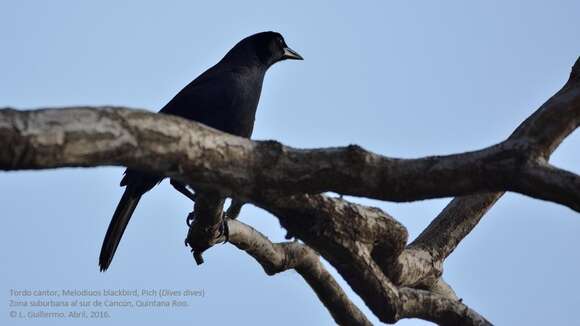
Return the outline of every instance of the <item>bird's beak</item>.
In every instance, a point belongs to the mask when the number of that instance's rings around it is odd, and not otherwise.
[[[295,51],[288,47],[286,47],[285,46],[284,51],[282,58],[285,59],[303,60],[303,57]]]

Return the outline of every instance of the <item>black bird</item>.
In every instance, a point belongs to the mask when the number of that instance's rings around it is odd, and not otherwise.
[[[171,114],[202,123],[224,132],[248,138],[252,135],[255,116],[264,77],[268,68],[277,62],[287,59],[303,59],[298,53],[288,47],[280,34],[273,32],[263,32],[245,38],[235,45],[217,64],[210,68],[186,86],[168,103],[161,109],[160,113]],[[109,267],[124,231],[142,195],[163,180],[164,177],[132,169],[126,169],[120,185],[126,187],[123,195],[114,213],[103,242],[99,260],[100,270],[105,271]],[[171,184],[190,199],[195,200],[195,196],[185,185],[171,179]]]

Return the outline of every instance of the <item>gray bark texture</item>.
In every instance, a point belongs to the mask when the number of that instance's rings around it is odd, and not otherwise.
[[[298,149],[285,146],[275,141],[254,141],[229,135],[199,124],[175,117],[120,107],[77,107],[27,110],[0,109],[0,169],[7,171],[67,167],[124,166],[148,171],[179,180],[211,196],[235,198],[239,202],[252,203],[276,216],[294,241],[275,243],[250,226],[235,220],[239,207],[227,219],[230,243],[252,256],[269,276],[290,269],[296,270],[310,286],[339,325],[370,325],[369,320],[348,298],[333,277],[321,263],[320,256],[329,262],[382,322],[394,323],[403,318],[419,318],[443,325],[491,325],[489,321],[462,302],[442,277],[444,261],[506,190],[564,205],[580,213],[580,176],[549,164],[549,157],[562,141],[580,125],[580,58],[575,64],[567,84],[527,119],[504,141],[481,150],[451,155],[408,159],[392,158],[373,153],[355,145],[334,148]],[[407,230],[400,222],[382,210],[327,196],[326,192],[391,201],[407,201],[456,196],[418,237],[409,243]],[[193,213],[196,221],[190,228],[187,241],[198,263],[203,263],[201,253],[224,239],[221,230],[221,207],[212,207],[205,198],[198,198]]]

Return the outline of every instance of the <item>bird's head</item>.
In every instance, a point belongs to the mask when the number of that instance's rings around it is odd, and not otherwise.
[[[266,67],[269,67],[275,63],[286,59],[303,60],[302,56],[288,46],[281,34],[269,31],[255,34],[245,38],[238,43],[228,54],[227,56],[233,56],[237,57],[242,56],[249,55],[255,58],[258,62]]]

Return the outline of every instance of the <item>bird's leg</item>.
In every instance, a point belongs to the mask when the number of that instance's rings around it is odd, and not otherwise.
[[[224,244],[228,242],[229,242],[229,231],[228,220],[229,218],[226,212],[222,213],[222,222],[220,228],[220,236],[222,235],[224,236],[224,240],[223,242]]]
[[[186,223],[191,229],[192,224],[195,220],[195,215],[193,210],[192,212],[190,212],[186,218]],[[187,248],[188,244],[188,238],[186,238],[185,241],[185,245]],[[193,249],[192,250],[193,252]]]
[[[170,179],[170,184],[178,191],[187,197],[194,202],[195,202],[196,198],[196,195],[186,187],[186,185],[174,179]],[[193,214],[188,215],[188,216],[186,220],[186,224],[190,227],[193,220]]]
[[[235,219],[239,216],[241,209],[244,204],[245,203],[241,201],[233,198],[226,212],[222,216],[222,224],[220,230],[221,234],[223,235],[225,239],[223,243],[227,243],[229,240],[229,234],[228,219]]]
[[[236,219],[239,215],[242,207],[245,203],[239,200],[232,198],[232,200],[226,212],[227,217],[231,219]]]
[[[178,181],[174,179],[170,179],[170,184],[178,191],[184,195],[191,200],[195,202],[196,198],[196,196],[192,191],[187,188],[185,184]]]

